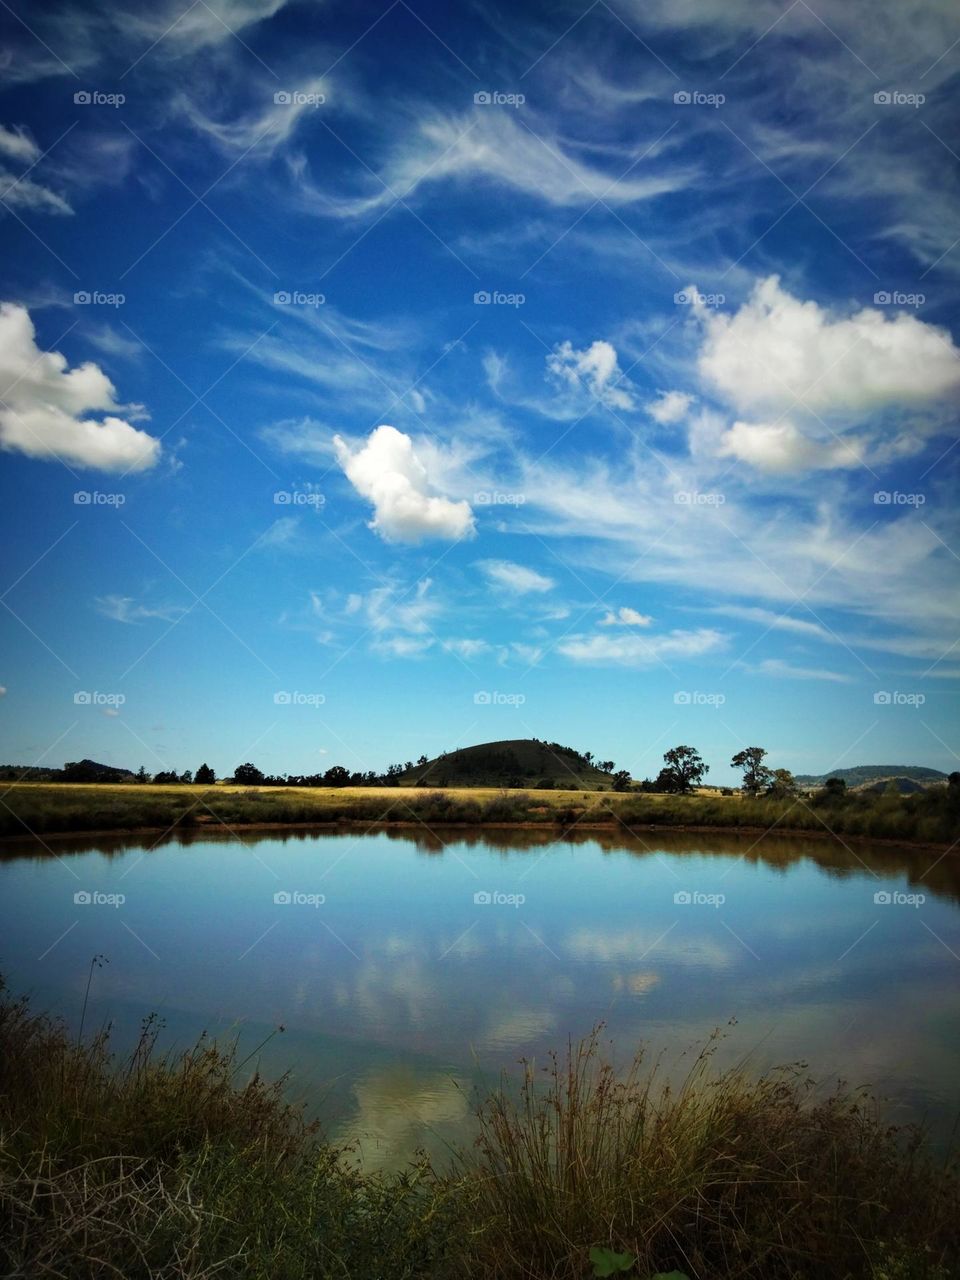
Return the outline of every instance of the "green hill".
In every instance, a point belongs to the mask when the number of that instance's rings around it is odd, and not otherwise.
[[[499,740],[476,745],[447,753],[403,772],[398,780],[401,785],[425,785],[445,787],[471,787],[496,786],[533,788],[543,781],[557,788],[592,790],[612,787],[611,773],[598,767],[589,753],[581,753],[569,747],[536,739]]]
[[[799,784],[810,787],[823,785],[828,778],[841,778],[850,789],[864,784],[890,780],[906,779],[926,785],[933,783],[946,781],[947,775],[941,771],[927,767],[896,765],[868,765],[834,770],[822,775],[797,775],[796,780]]]

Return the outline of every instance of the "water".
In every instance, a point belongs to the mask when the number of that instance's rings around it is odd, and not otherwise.
[[[892,1120],[924,1118],[942,1135],[960,1112],[960,857],[795,839],[655,834],[643,840],[591,833],[569,841],[539,830],[419,835],[407,830],[356,835],[194,835],[165,840],[100,838],[5,846],[0,854],[0,968],[10,989],[77,1024],[92,954],[109,958],[95,973],[86,1026],[112,1020],[119,1045],[133,1042],[142,1017],[155,1010],[165,1019],[164,1044],[185,1047],[203,1030],[239,1035],[246,1051],[283,1025],[259,1056],[267,1074],[292,1069],[290,1088],[337,1138],[356,1138],[367,1167],[397,1164],[420,1145],[435,1153],[470,1138],[473,1086],[603,1023],[617,1061],[626,1061],[642,1042],[678,1071],[715,1026],[726,1028],[719,1060],[749,1059],[756,1069],[804,1059],[817,1079],[869,1086],[887,1099]]]

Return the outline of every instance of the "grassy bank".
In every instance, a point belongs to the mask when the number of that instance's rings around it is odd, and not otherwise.
[[[568,791],[520,791],[485,788],[450,790],[403,788],[265,788],[260,790],[229,786],[93,785],[13,783],[0,797],[0,836],[190,827],[221,823],[228,826],[344,822],[421,822],[431,827],[452,823],[499,825],[521,822],[568,828],[578,823],[646,828],[650,825],[807,832],[948,845],[960,837],[960,798],[944,786],[909,795],[858,793],[843,796],[784,799],[752,799],[705,794],[684,796],[631,793]]]
[[[527,1071],[523,1089],[493,1093],[479,1107],[477,1144],[441,1170],[422,1162],[397,1175],[358,1174],[283,1100],[282,1084],[268,1085],[232,1053],[206,1043],[171,1061],[155,1057],[149,1021],[137,1051],[123,1061],[112,1058],[106,1034],[79,1045],[61,1025],[0,994],[0,1274],[27,1277],[192,1277],[243,1277],[249,1280],[393,1280],[420,1276],[438,1280],[569,1280],[594,1274],[590,1259],[621,1257],[621,1276],[639,1277],[676,1270],[700,1280],[948,1280],[960,1269],[960,1187],[955,1164],[934,1160],[915,1131],[890,1131],[863,1097],[819,1096],[799,1074],[778,1073],[756,1080],[741,1072],[714,1073],[709,1051],[700,1055],[683,1086],[671,1094],[639,1060],[625,1077],[603,1064],[596,1040],[572,1048],[567,1057]]]

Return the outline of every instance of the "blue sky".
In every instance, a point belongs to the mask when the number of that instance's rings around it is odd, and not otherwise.
[[[494,6],[164,0],[156,5],[10,5],[0,21],[0,231],[0,428],[3,546],[0,760],[56,763],[85,756],[151,770],[254,760],[267,770],[366,769],[501,736],[558,739],[649,775],[678,741],[699,746],[717,783],[731,780],[730,755],[757,742],[796,773],[875,761],[957,767],[957,431],[960,184],[955,151],[960,20],[947,3],[613,3]]]

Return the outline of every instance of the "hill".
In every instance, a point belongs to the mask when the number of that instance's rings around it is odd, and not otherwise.
[[[607,769],[600,769],[590,753],[581,753],[572,748],[535,739],[493,741],[459,749],[405,770],[398,778],[399,785],[425,785],[445,787],[503,786],[508,787],[535,787],[541,782],[557,788],[593,790],[612,787],[612,762],[606,760]]]
[[[926,785],[933,783],[946,781],[948,775],[941,771],[926,767],[896,764],[892,765],[867,765],[833,770],[823,775],[796,775],[796,782],[803,786],[822,786],[828,778],[841,778],[850,789],[865,784],[891,780],[906,779]]]

